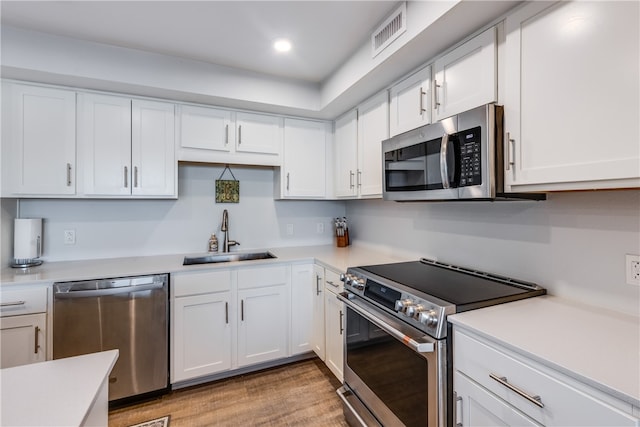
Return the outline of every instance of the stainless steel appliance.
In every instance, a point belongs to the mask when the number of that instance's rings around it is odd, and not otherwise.
[[[119,349],[119,357],[109,377],[109,402],[122,402],[155,393],[162,393],[168,389],[168,274],[60,283],[54,283],[53,328],[53,358],[57,359],[111,349]]]
[[[452,349],[450,327],[445,318],[450,314],[545,294],[546,290],[535,284],[445,264],[425,259],[417,261],[349,268],[340,278],[345,284],[345,291],[338,297],[346,306],[346,326],[344,358],[344,385],[337,391],[343,401],[346,420],[353,426],[408,426],[435,427],[452,426]]]
[[[488,104],[396,136],[382,142],[383,160],[383,199],[397,201],[528,199],[543,200],[546,195],[531,193],[504,193],[503,172],[505,165],[503,161],[503,106]]]

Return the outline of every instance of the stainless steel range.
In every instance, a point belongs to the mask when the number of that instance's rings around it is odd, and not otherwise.
[[[345,292],[338,296],[346,307],[346,324],[344,364],[344,386],[337,391],[343,401],[345,416],[350,424],[356,426],[452,426],[453,410],[450,326],[445,319],[450,314],[545,294],[546,290],[535,284],[423,259],[417,261],[349,268],[340,278],[345,284]]]

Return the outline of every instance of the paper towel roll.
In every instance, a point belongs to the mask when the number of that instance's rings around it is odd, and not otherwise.
[[[42,255],[42,218],[35,218],[31,219],[14,219],[14,259],[19,260],[29,260],[37,258]]]

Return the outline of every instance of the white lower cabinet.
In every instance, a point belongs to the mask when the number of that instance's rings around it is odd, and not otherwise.
[[[16,289],[0,290],[0,368],[5,368],[39,362],[46,360],[47,348],[47,287],[37,286],[30,286]]]
[[[321,360],[325,361],[325,303],[325,296],[326,292],[324,287],[325,281],[325,272],[324,268],[318,265],[314,265],[313,274],[313,283],[312,334],[312,349]]]
[[[308,264],[295,264],[291,266],[291,355],[296,355],[312,351],[314,335],[314,317],[310,314],[314,313],[314,309],[316,289],[313,282],[314,274],[314,265],[310,263]]]
[[[339,280],[339,274],[329,269],[325,269],[325,364],[340,381],[343,381],[344,340],[343,336],[344,328],[344,304],[337,299],[337,294],[343,290],[342,284]]]
[[[634,417],[632,405],[618,400],[614,397],[510,350],[466,330],[454,327],[453,363],[454,367],[454,391],[456,395],[456,424],[464,426],[491,425],[596,426],[640,426],[640,419]]]
[[[238,270],[238,298],[237,303],[239,308],[238,319],[238,367],[260,363],[288,356],[289,328],[290,279],[288,275],[289,269],[285,266],[276,266],[272,267],[260,267]]]

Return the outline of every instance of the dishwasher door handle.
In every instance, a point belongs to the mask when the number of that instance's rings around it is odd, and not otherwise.
[[[95,297],[118,294],[144,291],[163,288],[164,283],[156,283],[133,286],[117,287],[92,290],[81,290],[75,291],[71,290],[66,292],[55,292],[54,298],[64,298],[68,299],[77,298]]]

